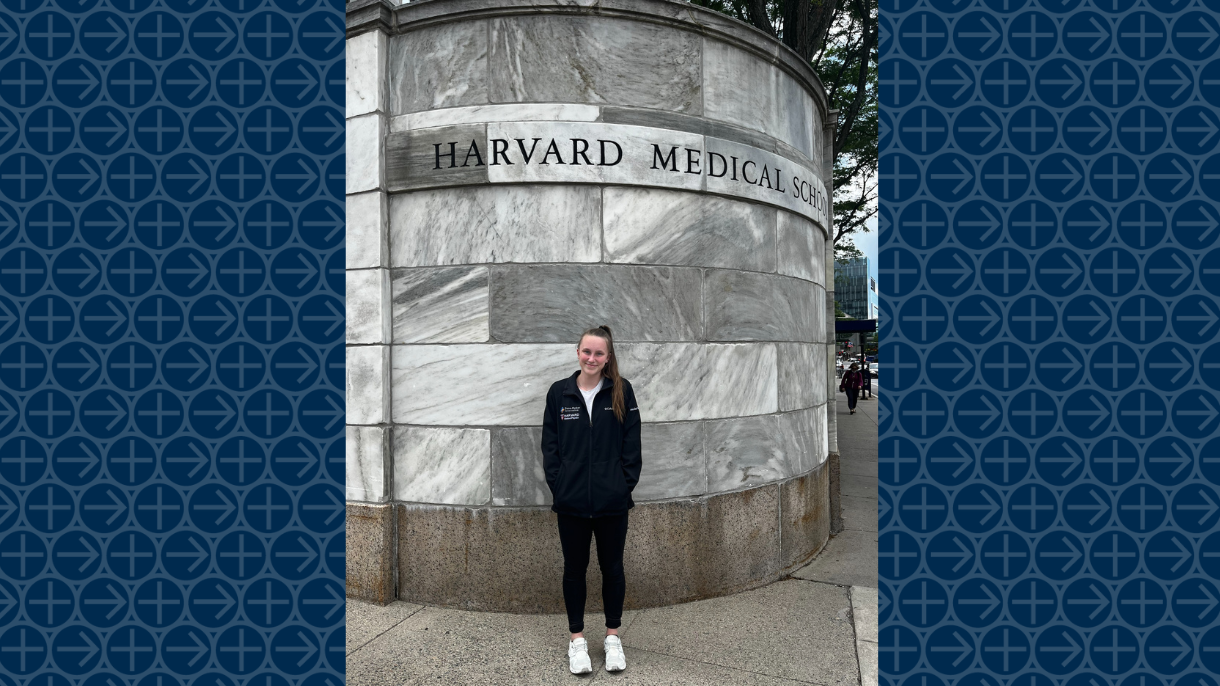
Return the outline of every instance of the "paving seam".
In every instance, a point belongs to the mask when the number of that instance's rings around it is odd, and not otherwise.
[[[852,617],[851,626],[853,634],[853,646],[855,650],[857,665],[857,683],[863,686],[863,673],[859,649],[859,645],[861,641],[856,626],[856,620],[854,612],[854,600],[851,588],[848,589],[849,613]]]
[[[365,647],[393,629],[422,610],[427,606],[422,606],[413,611],[413,612],[387,628],[358,647],[354,650],[346,654],[346,657],[350,657],[361,650]]]

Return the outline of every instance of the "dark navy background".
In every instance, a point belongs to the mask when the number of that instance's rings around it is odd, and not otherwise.
[[[1220,664],[1220,261],[1220,3],[1216,0],[881,0],[880,21],[880,283],[882,302],[879,553],[881,682],[889,686],[1051,686],[1215,686]]]
[[[344,20],[342,3],[324,0],[0,0],[0,684],[52,686],[233,686],[237,684],[339,686],[344,674],[343,314],[344,309]]]

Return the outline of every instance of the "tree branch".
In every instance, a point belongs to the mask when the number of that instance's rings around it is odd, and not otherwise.
[[[850,0],[862,23],[863,33],[859,55],[859,64],[856,82],[856,90],[854,99],[845,116],[840,120],[845,122],[844,126],[839,130],[834,147],[834,152],[836,156],[842,151],[850,135],[856,119],[867,95],[866,90],[873,46],[876,35],[875,29],[870,26],[869,19],[870,15],[867,0]]]

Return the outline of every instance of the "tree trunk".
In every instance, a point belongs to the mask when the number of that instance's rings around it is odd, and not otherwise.
[[[783,28],[783,42],[805,60],[810,61],[821,50],[832,22],[839,0],[784,0],[782,8]]]

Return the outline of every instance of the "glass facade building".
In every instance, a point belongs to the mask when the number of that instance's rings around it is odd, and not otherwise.
[[[870,276],[870,265],[867,257],[859,257],[844,263],[836,260],[834,266],[834,280],[835,298],[840,308],[847,316],[857,319],[876,319],[878,308],[878,297],[876,279]]]

